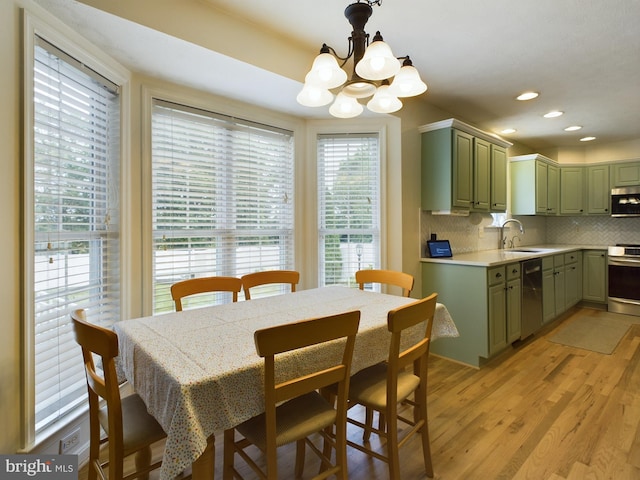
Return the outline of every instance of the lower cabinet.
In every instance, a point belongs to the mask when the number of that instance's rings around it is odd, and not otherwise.
[[[565,308],[567,309],[577,304],[582,298],[582,252],[577,251],[575,252],[571,252],[564,255],[565,269]]]
[[[491,268],[458,264],[424,263],[422,267],[424,292],[438,292],[438,301],[446,305],[461,335],[456,338],[441,338],[431,344],[431,352],[474,366],[480,366],[483,361],[495,355],[506,348],[514,341],[520,338],[521,314],[521,287],[520,262]]]
[[[440,338],[430,345],[431,352],[478,368],[488,359],[498,354],[521,337],[522,284],[521,263],[517,262],[489,267],[456,263],[424,262],[422,266],[423,297],[437,291],[439,301],[445,305],[451,314],[460,334],[458,338]],[[577,303],[588,294],[598,295],[606,302],[606,252],[599,250],[575,251],[542,257],[542,281],[543,323],[550,322]]]
[[[583,261],[582,298],[583,300],[600,303],[607,303],[607,250],[583,250]]]
[[[543,323],[546,323],[554,319],[579,302],[582,298],[582,255],[580,251],[576,251],[542,258],[543,266]]]

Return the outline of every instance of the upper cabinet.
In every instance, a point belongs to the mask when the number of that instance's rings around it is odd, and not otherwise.
[[[560,182],[559,169],[553,161],[541,155],[535,154],[511,158],[510,166],[511,178],[511,213],[515,215],[557,215],[559,211],[559,196]]]
[[[587,214],[610,214],[610,177],[608,165],[596,165],[587,167]]]
[[[560,213],[564,215],[581,215],[584,211],[584,195],[585,191],[584,178],[584,168],[580,166],[575,167],[560,167]]]
[[[588,165],[561,165],[550,159],[538,154],[510,157],[511,201],[511,213],[515,215],[610,215],[610,206],[611,188],[640,185],[640,161],[603,163]]]
[[[611,166],[612,183],[612,187],[636,186],[640,185],[640,161],[634,162],[617,163]]]
[[[507,171],[507,149],[511,143],[454,119],[450,119],[420,127],[422,142],[422,209],[435,211],[462,210],[485,212],[506,211]]]

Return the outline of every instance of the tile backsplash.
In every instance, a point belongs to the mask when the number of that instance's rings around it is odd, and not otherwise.
[[[604,216],[562,217],[524,216],[515,216],[524,226],[525,233],[521,234],[516,224],[510,223],[504,230],[509,243],[512,239],[515,246],[546,244],[566,244],[602,246],[614,245],[618,243],[640,244],[640,217],[622,218],[615,218]],[[438,239],[449,239],[454,254],[495,249],[500,247],[499,226],[494,224],[494,218],[489,214],[473,213],[468,216],[433,215],[428,211],[421,211],[420,217],[421,247],[421,256],[425,256],[426,241],[435,233]]]

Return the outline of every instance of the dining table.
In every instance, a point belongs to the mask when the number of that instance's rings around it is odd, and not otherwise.
[[[388,354],[390,334],[387,328],[387,314],[391,310],[415,301],[415,299],[343,286],[328,286],[279,295],[121,321],[113,325],[119,339],[119,369],[167,434],[160,474],[160,480],[171,480],[192,466],[192,478],[210,480],[214,477],[215,457],[215,436],[263,412],[264,408],[263,359],[256,354],[253,332],[271,326],[356,310],[362,312],[354,349],[351,374],[385,360]],[[280,368],[281,374],[305,364],[313,368],[341,350],[322,345],[297,352]],[[430,339],[458,336],[458,331],[445,305],[437,304]],[[406,342],[424,335],[424,323],[407,336]]]

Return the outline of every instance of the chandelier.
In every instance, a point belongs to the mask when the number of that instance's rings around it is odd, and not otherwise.
[[[395,57],[390,48],[384,41],[379,30],[369,44],[369,35],[363,30],[372,12],[372,5],[381,5],[382,0],[367,0],[363,2],[359,2],[348,5],[344,13],[353,29],[349,42],[349,51],[345,58],[340,57],[333,48],[324,44],[306,76],[303,88],[296,98],[300,104],[311,107],[325,106],[333,101],[329,111],[333,116],[341,118],[351,118],[359,115],[365,110],[359,101],[371,97],[366,105],[369,110],[378,113],[392,113],[402,108],[402,103],[399,98],[415,96],[426,91],[427,86],[421,79],[417,69],[413,66],[409,56]],[[349,78],[343,67],[353,57],[354,70]],[[336,91],[335,100],[334,95],[330,90]]]

